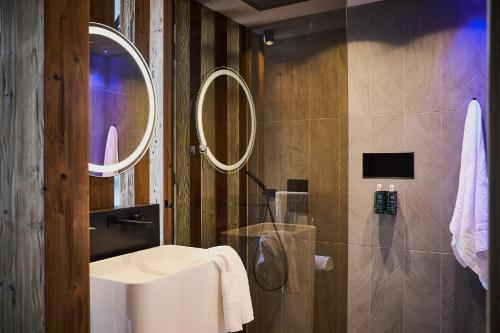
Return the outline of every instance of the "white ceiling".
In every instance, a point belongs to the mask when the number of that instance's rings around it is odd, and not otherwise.
[[[382,0],[311,0],[300,3],[290,5],[262,11],[257,10],[240,0],[196,0],[205,6],[230,18],[240,24],[250,27],[258,26],[289,19],[341,9],[346,7],[346,1],[350,6],[354,6],[372,2],[380,1]]]

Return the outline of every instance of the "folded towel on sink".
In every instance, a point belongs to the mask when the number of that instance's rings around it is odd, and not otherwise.
[[[243,264],[237,252],[229,246],[219,246],[208,249],[212,255],[212,259],[218,266],[221,272],[221,285],[223,301],[223,307],[225,327],[228,332],[237,332],[243,329],[243,325],[253,320],[254,318],[247,273]]]

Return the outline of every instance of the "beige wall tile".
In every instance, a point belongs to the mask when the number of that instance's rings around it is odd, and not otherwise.
[[[405,1],[406,37],[405,35],[406,43],[404,47],[405,53],[405,113],[426,112],[437,112],[441,111],[442,98],[442,34],[440,28],[441,11],[442,7],[437,5],[432,1]]]
[[[441,255],[438,253],[428,253],[416,251],[405,251],[404,298],[404,329],[408,332],[426,332],[431,333],[440,331],[440,319],[441,297],[439,290],[441,286],[440,275]]]
[[[372,98],[371,107],[374,115],[389,114],[402,114],[404,111],[404,50],[401,46],[404,34],[404,21],[403,0],[392,0],[390,1],[384,1],[373,4],[372,9],[372,31],[373,39],[378,42],[371,44],[371,84]]]
[[[347,331],[352,333],[369,332],[370,306],[370,271],[371,247],[366,246],[348,245],[348,273],[347,296]]]
[[[404,259],[403,250],[398,250],[372,247],[371,254],[370,303],[370,332],[403,332],[403,281]]]
[[[466,112],[443,112],[443,152],[442,195],[442,252],[451,253],[451,240],[452,236],[449,230],[449,225],[452,218],[455,205],[459,179],[462,146],[463,134]]]
[[[403,115],[392,115],[388,116],[372,116],[372,129],[373,133],[372,140],[372,148],[374,152],[400,152],[404,151],[404,120]]]
[[[441,114],[428,113],[426,114],[414,114],[406,116],[406,144],[408,151],[415,151],[415,179],[408,181],[406,186],[405,199],[406,208],[405,218],[408,234],[405,247],[413,250],[440,251],[441,247],[441,144]]]

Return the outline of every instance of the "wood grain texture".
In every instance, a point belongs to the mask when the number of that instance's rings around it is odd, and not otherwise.
[[[114,0],[90,0],[90,22],[96,22],[101,23],[113,27],[114,25]]]
[[[174,66],[173,62],[174,56],[174,46],[173,42],[174,34],[174,7],[173,0],[165,0],[164,3],[164,86],[164,110],[163,114],[164,122],[164,137],[164,168],[164,195],[165,203],[169,204],[165,206],[163,231],[164,239],[164,244],[173,244],[174,235],[173,220],[173,195],[174,191],[173,174],[173,132],[172,128],[173,108],[173,80]]]
[[[201,85],[201,10],[201,6],[197,1],[192,1],[190,11],[190,79],[189,83],[190,91],[190,121],[189,128],[190,146],[197,150],[199,142],[197,135],[196,118],[196,113],[195,108],[198,92]],[[201,226],[202,222],[201,217],[201,155],[198,151],[190,156],[190,244],[197,247],[201,246]]]
[[[114,184],[113,177],[104,178],[100,177],[93,177],[89,176],[89,205],[90,210],[95,210],[112,207],[114,206],[114,190],[113,186]]]
[[[88,0],[77,1],[45,0],[45,39],[44,110],[45,144],[44,162],[45,185],[45,282],[46,332],[88,332],[90,328],[89,321],[89,232],[88,128],[89,46],[88,40],[89,4]]]
[[[201,228],[201,246],[204,247],[216,246],[216,230],[215,226],[216,220],[215,181],[215,170],[204,156],[201,160],[201,203],[202,211],[201,219],[202,223]],[[215,13],[205,7],[202,7],[201,16],[201,70],[202,80],[215,66],[215,50],[216,46],[215,25]],[[215,135],[215,89],[212,87],[207,93],[203,107],[204,108],[203,117],[203,124],[207,142],[210,147],[214,147]]]
[[[135,3],[135,45],[144,58],[146,62],[150,62],[150,0],[136,0]],[[135,204],[150,204],[150,153],[149,149],[142,158],[134,167],[134,190]]]
[[[240,101],[239,96],[240,88],[238,83],[234,80],[228,79],[227,82],[227,155],[229,164],[236,163],[240,158],[240,127]],[[239,228],[240,200],[239,202],[240,190],[240,181],[238,173],[232,173],[227,176],[227,208],[228,212],[227,229],[229,230]],[[227,26],[227,66],[238,72],[240,71],[240,25],[233,21],[228,19]],[[239,244],[231,244],[234,248],[238,249]]]
[[[222,135],[215,135],[215,154],[220,161],[227,162],[227,83],[223,80],[217,80],[214,82],[215,96],[215,133],[222,133]],[[227,183],[228,175],[216,171],[215,178],[216,214],[216,243],[220,244],[222,240],[221,237],[221,232],[228,230],[227,225],[227,211],[228,205],[227,192]],[[215,61],[216,67],[223,66],[227,66],[227,18],[219,14],[216,14],[215,24],[216,38],[216,43]]]
[[[89,176],[89,190],[90,210],[94,210],[112,207],[114,206],[114,183],[112,177],[107,178],[93,177]],[[114,0],[90,0],[90,21],[105,24],[109,26],[114,26]]]
[[[149,169],[147,174],[149,177],[149,201],[153,204],[159,204],[162,208],[164,205],[164,173],[163,169],[164,165],[163,154],[164,153],[163,140],[163,98],[164,92],[163,88],[164,78],[163,79],[164,71],[164,35],[163,37],[164,29],[163,17],[164,11],[163,6],[164,4],[162,0],[151,0],[150,8],[149,33],[151,39],[150,46],[150,67],[153,79],[157,92],[157,120],[156,125],[149,151]],[[163,239],[163,222],[164,210],[160,208],[160,239]],[[146,179],[146,172],[144,172],[140,180]]]
[[[189,41],[190,31],[190,0],[179,0],[176,4],[175,16],[176,28],[176,46],[175,50],[176,68],[176,75],[175,80],[176,84],[175,107],[175,130],[176,134],[175,141],[175,172],[176,192],[175,196],[176,210],[176,244],[181,245],[190,245],[190,187],[189,178],[190,162],[188,152],[190,141],[189,131],[190,117],[190,88],[189,84],[190,76],[190,45]]]
[[[24,0],[15,2],[1,1],[0,6],[0,107],[0,276],[0,332],[43,332],[44,328],[44,236],[44,195],[43,190],[44,178],[44,139],[43,132],[44,110],[43,100],[44,22],[44,13],[43,2],[39,1]]]
[[[489,66],[490,70],[489,93],[490,112],[489,119],[489,128],[496,129],[500,128],[500,116],[497,110],[500,110],[500,66],[500,3],[497,1],[489,1],[490,11],[489,21],[490,29],[490,34],[489,38],[490,48]],[[488,319],[487,324],[489,332],[496,332],[500,331],[500,316],[497,315],[500,311],[500,224],[496,223],[490,223],[490,252],[489,256],[490,264],[490,268],[488,300]],[[490,131],[489,152],[490,188],[490,221],[497,221],[500,217],[500,207],[497,202],[500,202],[500,153],[500,132],[497,130]]]

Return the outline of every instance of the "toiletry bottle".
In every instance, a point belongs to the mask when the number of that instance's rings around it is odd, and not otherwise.
[[[381,184],[377,184],[377,190],[374,194],[374,206],[373,206],[375,215],[376,214],[383,214],[385,211],[387,204],[387,191],[382,191],[382,186]]]
[[[397,213],[397,204],[398,206],[397,197],[397,191],[394,190],[394,185],[392,184],[391,183],[389,191],[387,194],[387,199],[385,213],[389,215],[396,215]]]

